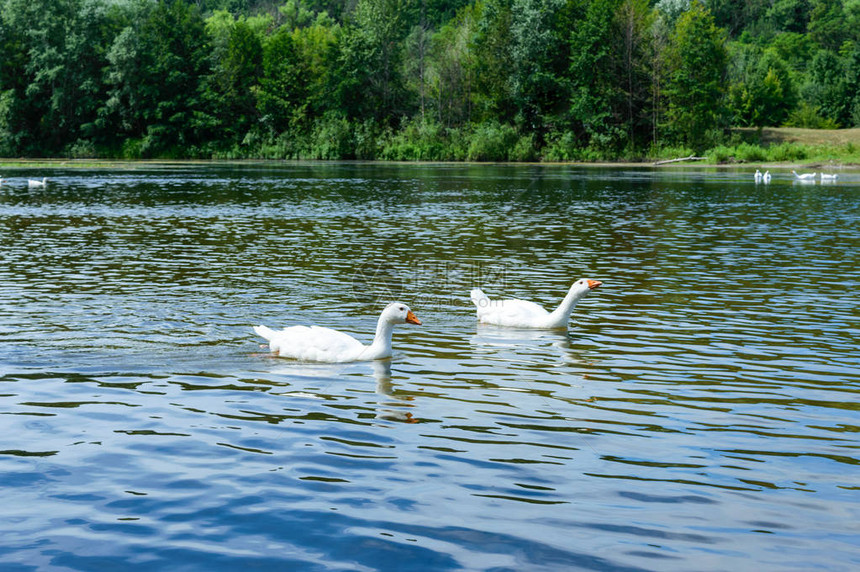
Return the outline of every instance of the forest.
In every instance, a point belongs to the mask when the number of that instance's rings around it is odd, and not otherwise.
[[[833,129],[860,126],[860,0],[274,0],[0,0],[0,157],[205,158],[550,161],[633,160],[743,145],[737,128],[779,126]]]

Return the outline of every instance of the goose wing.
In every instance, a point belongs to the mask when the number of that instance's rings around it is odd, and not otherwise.
[[[548,317],[549,313],[539,305],[530,301],[515,299],[493,301],[484,308],[479,308],[479,320],[489,324],[529,327],[537,320]]]
[[[366,346],[353,337],[345,333],[329,328],[317,326],[294,326],[282,330],[273,332],[269,339],[271,351],[282,357],[293,358],[301,361],[334,362],[352,361],[360,356],[361,352],[365,350]]]

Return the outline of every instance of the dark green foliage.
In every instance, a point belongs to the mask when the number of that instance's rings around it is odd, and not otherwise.
[[[768,22],[769,28],[775,32],[782,32],[798,34],[805,34],[809,21],[809,15],[810,9],[809,0],[775,0],[767,11],[765,17]]]
[[[304,119],[301,113],[303,104],[307,99],[307,87],[305,83],[308,72],[301,58],[290,31],[285,28],[279,28],[266,42],[263,53],[263,70],[258,92],[258,108],[261,115],[261,121],[271,137],[289,130]]]
[[[725,91],[725,74],[727,57],[724,31],[716,26],[713,18],[698,0],[693,0],[690,9],[678,18],[667,54],[668,76],[666,95],[668,103],[667,116],[669,126],[680,138],[697,146],[709,146],[715,142],[715,132],[725,127],[723,109]]]
[[[846,72],[844,62],[837,54],[827,50],[820,50],[815,54],[809,67],[808,80],[804,87],[804,99],[819,111],[824,118],[829,119],[838,125],[848,117],[850,101],[845,95],[846,83]]]
[[[860,126],[860,4],[854,0],[323,0],[0,0],[0,155],[361,159],[424,160],[587,160],[645,156],[717,146],[715,155],[751,161],[757,153],[726,138],[730,127],[791,125],[813,127]]]
[[[742,126],[754,126],[759,127],[783,124],[796,104],[797,96],[789,66],[782,60],[776,50],[770,49],[763,51],[753,46],[738,45],[731,58],[734,63],[730,78],[729,105],[733,114],[734,124]]]
[[[600,146],[610,146],[624,134],[619,128],[616,113],[622,97],[621,91],[624,84],[619,80],[619,51],[613,49],[613,40],[617,36],[613,27],[614,15],[619,4],[619,0],[596,0],[589,4],[585,14],[576,20],[570,39],[570,118],[573,123],[574,133],[579,133],[583,143],[588,144],[596,143]]]
[[[207,28],[211,49],[210,74],[202,80],[205,108],[213,110],[209,126],[216,131],[207,135],[207,139],[218,139],[227,144],[239,144],[258,123],[257,97],[263,66],[263,48],[261,38],[244,18],[236,20],[227,12],[221,12],[218,18],[210,18]]]
[[[136,5],[129,25],[117,35],[108,54],[107,82],[109,86],[109,94],[103,114],[103,123],[122,137],[141,140],[139,151],[142,156],[183,156],[187,149],[199,145],[214,127],[213,110],[205,109],[200,82],[210,73],[204,22],[197,8],[180,0],[160,1],[152,6],[142,1]]]
[[[106,4],[85,0],[8,0],[4,3],[0,25],[0,91],[4,94],[0,103],[0,149],[25,154],[58,154],[82,138],[93,135],[98,107],[106,98],[106,87],[102,79],[102,70],[106,63],[106,47],[115,32]]]

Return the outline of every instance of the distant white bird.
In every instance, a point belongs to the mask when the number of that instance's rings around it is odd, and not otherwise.
[[[838,174],[830,174],[822,173],[821,172],[820,177],[822,181],[834,181],[838,178]]]
[[[763,176],[763,181],[765,184],[769,184],[771,180],[771,175],[768,169],[768,171],[765,172]]]
[[[42,181],[31,179],[28,180],[28,187],[32,188],[37,187],[45,187],[47,182],[47,178],[43,177]]]
[[[791,170],[792,174],[794,174],[795,178],[799,180],[805,180],[803,181],[813,180],[816,176],[817,173],[812,173],[798,174],[795,170]]]
[[[758,168],[755,172],[754,177],[755,182],[758,183],[762,182],[763,175]]]

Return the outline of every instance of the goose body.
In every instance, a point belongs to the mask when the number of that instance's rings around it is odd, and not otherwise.
[[[376,334],[371,345],[366,345],[350,335],[330,328],[317,326],[293,326],[277,331],[262,325],[253,328],[256,333],[268,341],[270,349],[274,355],[301,361],[335,363],[358,361],[367,361],[390,357],[392,353],[392,335],[395,324],[401,323],[422,324],[405,304],[395,302],[387,306],[381,314],[377,324]]]
[[[580,279],[573,284],[557,309],[550,313],[536,303],[520,299],[492,300],[480,289],[471,290],[471,298],[477,309],[477,318],[479,322],[501,326],[517,328],[538,328],[543,329],[566,328],[571,314],[577,302],[587,295],[595,288],[599,287],[602,283],[596,280]]]
[[[31,179],[28,180],[28,187],[32,188],[35,187],[42,187],[46,186],[47,178],[43,177],[42,181]]]
[[[763,175],[758,168],[755,172],[754,177],[755,182],[758,183],[762,182]]]
[[[763,181],[765,184],[769,184],[771,180],[771,175],[768,169],[763,175]]]
[[[822,181],[834,181],[838,178],[838,174],[831,174],[821,173],[820,177]]]
[[[792,174],[794,175],[796,179],[801,180],[809,181],[810,180],[814,180],[814,177],[815,179],[817,173],[812,173],[798,174],[795,170],[791,170]]]

